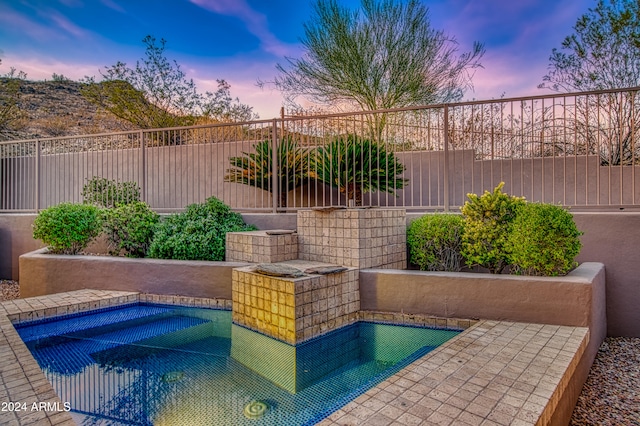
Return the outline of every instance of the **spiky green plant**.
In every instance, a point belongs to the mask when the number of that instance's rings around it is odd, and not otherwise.
[[[241,183],[265,190],[273,193],[273,172],[272,141],[266,140],[253,145],[255,152],[250,153],[242,152],[242,156],[229,158],[232,168],[227,170],[224,178],[225,182]],[[276,171],[279,199],[279,207],[286,207],[288,192],[299,187],[308,180],[309,162],[310,154],[308,149],[300,147],[296,141],[288,138],[280,141],[277,148],[277,167]]]
[[[396,157],[393,152],[388,152],[383,145],[352,135],[335,139],[326,146],[318,148],[312,159],[312,170],[310,176],[328,185],[338,188],[341,193],[345,194],[348,200],[354,200],[356,206],[362,206],[362,197],[364,193],[377,191],[395,194],[395,189],[402,189],[409,181],[399,176],[404,172],[405,166]]]

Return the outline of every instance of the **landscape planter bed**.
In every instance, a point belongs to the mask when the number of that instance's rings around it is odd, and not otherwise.
[[[392,270],[370,269],[361,271],[361,309],[366,310],[429,314],[442,317],[475,318],[574,326],[591,326],[595,323],[605,325],[605,268],[601,263],[585,262],[565,276],[547,277],[467,272],[435,272],[408,270]]]
[[[29,297],[85,289],[128,291],[147,293],[211,298],[231,299],[231,272],[233,268],[250,265],[244,262],[193,261],[119,257],[113,256],[65,255],[48,254],[46,249],[40,249],[23,255],[19,257],[21,297]]]

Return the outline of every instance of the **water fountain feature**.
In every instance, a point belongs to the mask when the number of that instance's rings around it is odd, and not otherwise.
[[[264,264],[234,269],[232,276],[233,322],[293,345],[300,343],[357,321],[360,308],[358,270],[362,268],[388,268],[403,269],[406,265],[406,222],[404,210],[381,209],[351,209],[332,208],[298,211],[297,232],[281,230],[228,233],[227,238],[227,261],[245,261]]]

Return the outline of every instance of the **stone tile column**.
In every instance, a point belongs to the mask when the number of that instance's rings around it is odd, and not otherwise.
[[[358,270],[350,267],[347,271],[326,275],[315,275],[311,274],[296,278],[266,276],[254,271],[252,266],[232,270],[233,322],[291,344],[297,344],[356,321],[360,305],[358,281]],[[313,262],[292,261],[284,263],[305,269],[309,266],[316,266]]]
[[[226,234],[226,245],[225,260],[229,261],[263,263],[273,263],[297,259],[298,257],[298,241],[297,234],[291,230],[272,230],[266,231],[262,230],[260,231],[230,232]]]
[[[379,268],[406,269],[406,211],[399,209],[374,209],[343,209],[327,211],[306,210],[298,212],[297,221],[299,259],[310,260],[359,268]]]

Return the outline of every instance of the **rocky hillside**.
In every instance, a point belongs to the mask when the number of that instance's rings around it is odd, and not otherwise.
[[[23,112],[23,116],[11,130],[0,136],[0,140],[13,139],[26,139],[112,132],[135,129],[131,124],[119,119],[110,113],[99,109],[83,97],[80,91],[82,83],[71,81],[22,81],[17,105]]]

